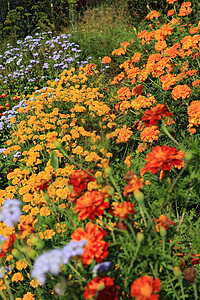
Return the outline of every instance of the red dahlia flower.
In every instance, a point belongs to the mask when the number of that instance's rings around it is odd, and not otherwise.
[[[154,174],[160,170],[167,171],[165,170],[170,170],[172,169],[172,165],[180,165],[182,161],[183,160],[179,159],[178,154],[179,153],[177,149],[173,147],[165,146],[157,146],[152,149],[152,152],[148,153],[146,160],[147,162],[145,166],[145,173],[151,170],[151,173]]]
[[[106,300],[117,300],[118,298],[118,293],[117,289],[119,289],[119,286],[114,285],[114,280],[108,276],[100,276],[95,278],[86,286],[84,294],[84,299]]]
[[[108,202],[104,202],[104,199],[103,194],[97,191],[87,191],[81,198],[77,199],[75,209],[76,212],[80,212],[78,218],[79,220],[83,220],[87,218],[87,217],[92,220],[96,219],[95,218],[95,215],[99,216],[104,214],[104,209],[109,207],[109,203]]]
[[[159,299],[159,295],[154,293],[159,292],[160,292],[160,287],[161,283],[159,278],[155,278],[155,280],[153,280],[153,277],[145,276],[135,280],[132,284],[131,287],[131,297],[133,297],[137,300],[154,300]]]

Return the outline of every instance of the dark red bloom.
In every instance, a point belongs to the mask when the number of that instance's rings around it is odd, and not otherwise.
[[[87,189],[87,186],[88,182],[95,181],[95,180],[91,175],[86,172],[82,170],[77,170],[71,177],[68,182],[68,185],[72,185],[73,187],[73,191],[71,195],[71,199],[74,201],[76,199],[80,196],[81,196],[83,192]]]
[[[114,279],[108,276],[100,276],[95,278],[90,282],[89,282],[85,289],[84,295],[84,299],[89,299],[94,300],[92,299],[99,300],[117,300],[118,298],[118,292],[119,286],[114,285]]]
[[[142,121],[144,121],[146,127],[157,124],[158,121],[161,120],[162,117],[173,116],[173,114],[169,111],[168,107],[164,104],[159,104],[157,105],[151,109],[147,111],[145,111],[143,118],[142,116]]]

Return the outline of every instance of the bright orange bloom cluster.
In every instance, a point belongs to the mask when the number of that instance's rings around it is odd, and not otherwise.
[[[86,265],[90,265],[92,262],[94,258],[98,264],[99,263],[102,262],[103,259],[107,257],[108,253],[108,242],[106,242],[102,239],[107,235],[107,232],[96,225],[92,223],[87,223],[85,227],[85,232],[82,226],[75,230],[71,236],[73,240],[75,240],[79,241],[85,238],[88,242],[84,248],[84,252],[81,256],[81,258],[82,262]]]
[[[184,98],[189,98],[190,95],[192,91],[191,90],[186,84],[182,85],[178,85],[173,88],[172,92],[172,96],[174,100],[177,100],[179,98],[186,99]]]
[[[182,161],[178,156],[178,151],[176,148],[167,146],[157,146],[152,149],[152,152],[148,153],[147,157],[146,158],[147,163],[145,165],[145,173],[151,170],[151,173],[154,174],[160,170],[167,171],[165,170],[170,170],[172,169],[172,165],[180,165]]]
[[[145,111],[143,118],[142,116],[142,121],[144,121],[146,127],[157,124],[158,121],[161,120],[162,117],[173,116],[173,114],[169,111],[168,107],[164,104],[157,104],[156,106],[151,109],[147,111]]]
[[[153,11],[151,11],[146,17],[147,20],[153,20],[151,19],[156,18],[160,17],[160,13],[155,10]]]
[[[181,4],[181,8],[180,8],[178,16],[185,16],[189,15],[192,11],[191,4],[191,2],[185,2]]]
[[[161,282],[159,278],[155,278],[155,280],[153,280],[153,277],[145,276],[142,277],[137,279],[132,283],[131,288],[131,297],[134,297],[135,299],[136,300],[155,300],[159,299],[159,294],[155,294],[158,292],[160,292],[160,290]]]
[[[94,71],[96,67],[96,64],[87,64],[85,68],[84,67],[84,71],[86,75],[86,76],[90,76],[94,74]]]
[[[128,219],[128,216],[131,214],[135,214],[134,204],[130,202],[126,201],[124,202],[118,203],[116,202],[112,203],[112,214],[116,217],[120,217],[122,219]]]
[[[118,132],[118,138],[116,139],[116,143],[126,143],[130,138],[133,133],[130,129],[131,128],[126,128],[126,126],[125,124],[122,128],[117,130]]]
[[[111,62],[111,58],[107,56],[106,56],[102,59],[102,63],[107,64]]]
[[[104,199],[103,194],[97,191],[87,191],[83,196],[76,200],[76,202],[75,211],[79,213],[78,219],[80,220],[84,220],[88,217],[89,219],[93,220],[95,219],[95,215],[100,216],[104,214],[104,209],[109,207],[109,202],[104,202]]]
[[[156,231],[159,232],[159,227],[161,226],[165,228],[165,230],[168,230],[170,224],[175,225],[175,222],[174,222],[164,215],[162,215],[157,219],[153,218],[154,222],[155,220],[157,224],[156,227]]]
[[[158,136],[160,133],[160,132],[157,126],[149,126],[151,127],[146,127],[140,134],[140,136],[142,141],[147,142],[147,141],[151,143],[153,143],[153,141],[158,140]]]
[[[95,278],[90,282],[88,283],[85,289],[84,295],[84,299],[89,299],[94,300],[92,299],[99,300],[117,300],[118,298],[118,292],[119,286],[116,286],[114,283],[114,279],[109,277],[110,276],[100,276]]]

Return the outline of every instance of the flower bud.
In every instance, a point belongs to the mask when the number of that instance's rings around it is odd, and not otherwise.
[[[135,190],[137,191],[134,191],[134,195],[136,200],[139,202],[143,202],[144,198],[144,194],[139,190]]]
[[[144,234],[140,232],[138,232],[136,238],[137,238],[137,242],[140,243],[144,240]]]
[[[164,237],[166,236],[166,229],[162,226],[160,226],[160,235]]]
[[[60,150],[61,148],[62,150],[62,145],[61,144],[58,140],[54,142],[54,144],[56,147],[56,148]]]
[[[179,266],[175,266],[173,272],[176,277],[180,277],[182,274],[181,270]]]
[[[191,151],[186,151],[185,156],[185,160],[187,161],[191,160],[193,156]]]

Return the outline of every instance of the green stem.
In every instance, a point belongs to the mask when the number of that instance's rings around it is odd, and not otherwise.
[[[7,299],[3,292],[0,290],[0,295],[3,300],[7,300]]]
[[[9,300],[14,300],[13,294],[12,294],[10,286],[7,280],[5,278],[5,283],[7,291],[9,296]]]
[[[140,248],[141,244],[142,243],[138,243],[137,246],[135,253],[132,260],[131,261],[129,269],[128,267],[127,276],[126,275],[125,280],[124,284],[125,288],[127,287],[127,283],[128,277],[132,269],[133,265],[134,262],[136,258]]]
[[[71,263],[68,263],[68,265],[77,275],[83,279],[83,281],[87,282],[85,281],[87,281],[76,269]]]
[[[192,284],[194,291],[195,300],[196,300],[200,299],[198,298],[197,289],[196,282],[195,282]]]
[[[108,175],[110,180],[114,186],[119,195],[122,202],[124,201],[122,197],[121,192],[114,179],[114,178],[110,172],[109,173]]]
[[[185,299],[184,289],[183,288],[182,279],[180,277],[178,278],[181,289],[182,294],[182,298]]]
[[[182,147],[180,145],[172,136],[168,131],[165,125],[164,124],[163,120],[162,123],[161,127],[166,134],[177,146]]]

